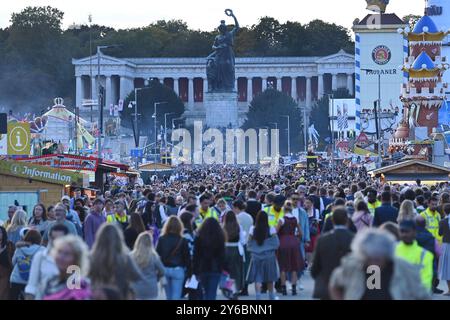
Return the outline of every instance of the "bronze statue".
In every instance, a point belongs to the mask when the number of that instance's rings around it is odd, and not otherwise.
[[[226,15],[234,18],[235,27],[228,32],[225,20],[221,20],[221,24],[218,28],[220,34],[216,37],[212,48],[215,51],[207,57],[207,70],[208,86],[209,92],[232,92],[235,88],[235,59],[233,47],[234,38],[239,29],[239,24],[236,17],[234,15],[232,10],[228,9],[224,11]]]

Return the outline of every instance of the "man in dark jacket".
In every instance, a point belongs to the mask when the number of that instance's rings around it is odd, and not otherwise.
[[[378,227],[382,225],[387,222],[390,222],[397,223],[398,214],[398,210],[394,207],[391,204],[391,193],[388,191],[384,191],[381,195],[381,202],[382,202],[381,206],[375,209],[373,224],[374,227]]]
[[[257,200],[256,199],[257,195],[255,191],[254,190],[250,190],[248,193],[248,199],[246,203],[246,212],[250,214],[252,217],[254,222],[255,220],[256,222],[256,217],[259,212],[260,212],[262,208],[261,203]]]
[[[431,252],[434,256],[433,263],[433,282],[432,280],[433,288],[433,293],[442,295],[443,291],[437,288],[439,284],[439,281],[437,277],[437,273],[438,259],[436,251],[436,240],[434,236],[426,229],[426,220],[421,216],[416,217],[416,223],[417,227],[416,232],[416,239],[419,245],[423,248]]]
[[[348,219],[346,208],[341,206],[334,209],[333,213],[331,218],[334,226],[333,230],[323,235],[318,239],[312,263],[311,274],[315,281],[313,296],[313,298],[325,300],[330,300],[328,289],[329,281],[332,273],[340,264],[341,258],[348,254],[351,250],[351,243],[354,237],[353,233],[349,231],[347,227]]]

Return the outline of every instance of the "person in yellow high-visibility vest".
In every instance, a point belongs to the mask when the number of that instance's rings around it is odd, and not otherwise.
[[[271,227],[275,227],[277,226],[280,219],[284,217],[284,211],[283,206],[285,202],[286,198],[285,197],[281,195],[277,195],[274,200],[272,206],[269,206],[263,209],[268,214],[269,226]]]
[[[383,204],[377,198],[377,191],[373,189],[369,189],[369,190],[367,193],[367,200],[368,208],[372,216],[374,216],[375,212],[375,209],[381,206]]]
[[[441,245],[442,243],[442,236],[439,235],[439,225],[441,218],[440,213],[437,211],[438,207],[438,199],[434,197],[432,197],[429,201],[427,209],[421,213],[420,214],[426,221],[426,229],[438,240]]]
[[[400,241],[396,248],[396,256],[403,259],[412,264],[418,267],[421,281],[424,287],[431,292],[432,288],[433,270],[433,254],[427,250],[419,246],[416,237],[416,223],[411,220],[405,220],[400,223]]]
[[[120,200],[116,200],[114,204],[114,213],[112,214],[107,215],[106,219],[108,223],[118,223],[122,228],[124,230],[126,229],[129,223],[129,218],[126,212],[126,207],[124,202]]]
[[[213,218],[219,221],[219,214],[216,209],[210,207],[211,201],[209,196],[207,195],[202,195],[199,200],[200,204],[200,206],[198,215],[195,220],[195,224],[197,228],[198,229],[206,219],[211,218]]]

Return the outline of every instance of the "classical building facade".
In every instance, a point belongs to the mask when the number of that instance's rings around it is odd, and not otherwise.
[[[205,118],[204,95],[208,88],[206,73],[205,58],[117,58],[105,55],[100,55],[100,72],[98,72],[98,57],[95,56],[74,60],[76,83],[76,105],[85,110],[84,114],[90,113],[90,108],[83,108],[84,101],[97,98],[97,75],[100,74],[100,82],[106,89],[106,108],[118,104],[133,90],[144,86],[145,79],[153,78],[173,89],[179,96],[186,106],[185,116],[188,123]],[[354,95],[354,83],[355,61],[354,56],[342,50],[335,54],[323,57],[248,57],[236,59],[236,86],[240,118],[247,112],[249,104],[254,96],[270,87],[286,93],[298,101],[300,107],[305,107],[308,111],[316,100],[338,88],[346,88]]]

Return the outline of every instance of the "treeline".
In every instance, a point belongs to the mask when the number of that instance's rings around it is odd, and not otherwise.
[[[64,97],[67,105],[73,105],[75,89],[74,69],[71,62],[73,58],[80,58],[96,52],[96,45],[115,44],[121,47],[108,49],[107,54],[118,57],[193,57],[206,56],[210,53],[213,40],[217,33],[214,29],[209,32],[190,29],[186,23],[180,20],[158,21],[145,27],[117,30],[111,27],[95,25],[81,25],[63,29],[62,24],[64,13],[53,7],[29,7],[20,12],[12,14],[9,27],[0,30],[0,109],[5,108],[23,112],[27,111],[38,113],[44,108],[51,105],[53,98],[57,96]],[[342,49],[352,53],[353,43],[349,31],[343,27],[318,20],[305,24],[294,22],[281,23],[272,17],[263,17],[254,25],[242,28],[237,37],[235,45],[237,56],[321,56],[335,53]]]

